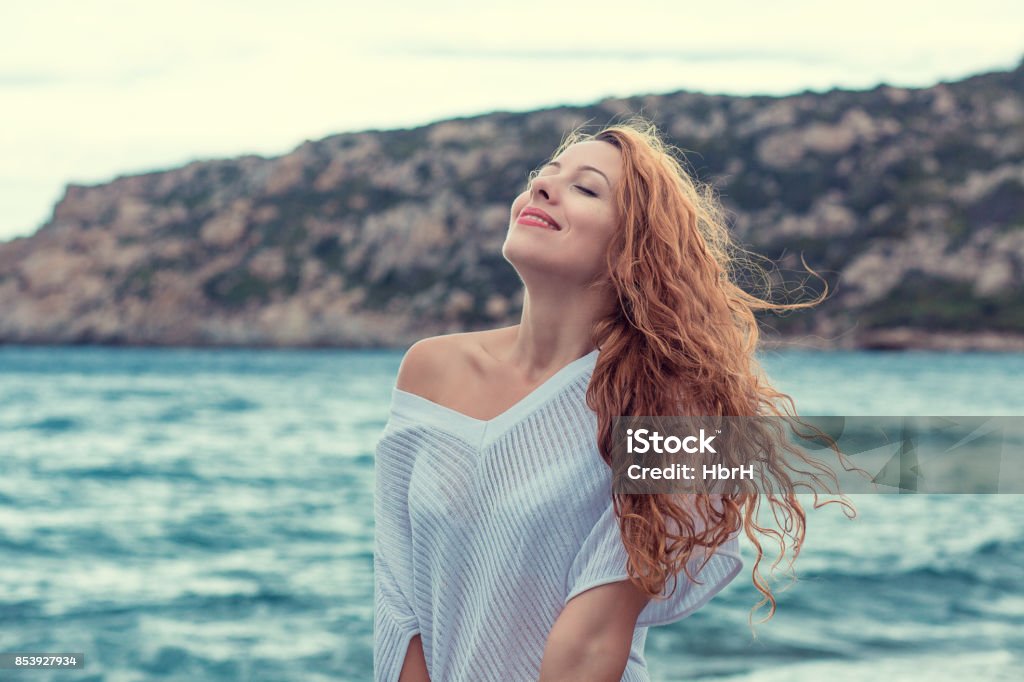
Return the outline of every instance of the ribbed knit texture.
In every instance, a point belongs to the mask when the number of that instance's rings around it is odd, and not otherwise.
[[[610,470],[601,457],[596,443],[597,415],[586,405],[586,391],[599,351],[595,350],[563,368],[519,402],[492,420],[479,420],[394,387],[389,419],[376,450],[375,638],[374,645],[375,680],[389,682],[397,680],[412,636],[420,633],[432,682],[536,682],[549,630],[568,600],[591,587],[627,579],[627,556],[612,507]],[[680,620],[701,607],[736,576],[742,565],[735,536],[714,555],[693,583],[681,572],[675,594],[667,600],[652,599],[639,617],[623,682],[649,681],[643,650],[648,627]]]

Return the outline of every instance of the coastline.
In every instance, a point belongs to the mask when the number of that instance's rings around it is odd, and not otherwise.
[[[1024,352],[1024,334],[990,331],[967,332],[928,331],[912,328],[901,327],[897,328],[871,330],[835,338],[830,338],[814,335],[782,336],[762,337],[760,347],[770,350],[811,350],[828,351],[833,350],[898,351],[985,352],[1000,352],[1015,353]]]
[[[322,331],[314,337],[304,341],[294,330],[277,338],[267,332],[215,340],[196,338],[161,339],[157,338],[72,339],[66,338],[0,338],[0,348],[7,346],[38,347],[91,347],[192,349],[365,350],[403,350],[424,337],[468,330],[419,330],[418,334],[399,333],[376,336],[364,329],[357,339],[345,339],[344,332],[339,332],[332,343]],[[914,351],[1024,353],[1024,334],[990,331],[968,332],[927,331],[904,327],[888,329],[880,329],[829,337],[811,334],[791,335],[761,334],[758,348],[771,351],[799,350],[820,351]]]

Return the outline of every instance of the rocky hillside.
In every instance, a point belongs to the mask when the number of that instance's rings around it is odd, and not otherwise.
[[[198,345],[402,346],[426,335],[516,323],[521,302],[519,279],[500,254],[512,202],[529,173],[556,147],[564,132],[585,120],[596,125],[639,110],[654,119],[687,154],[694,173],[718,187],[740,241],[778,263],[787,289],[799,282],[799,254],[828,280],[835,294],[812,313],[762,317],[767,337],[797,338],[802,345],[845,347],[1024,348],[1024,61],[1018,68],[918,90],[881,86],[869,91],[806,92],[786,97],[732,97],[680,92],[523,113],[501,113],[444,121],[409,130],[367,131],[308,141],[284,156],[199,161],[174,169],[122,177],[97,186],[68,185],[50,220],[34,235],[0,244],[0,343],[72,343]]]

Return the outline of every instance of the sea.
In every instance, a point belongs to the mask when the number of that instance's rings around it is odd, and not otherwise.
[[[0,680],[73,680],[77,682],[156,680],[372,680],[373,451],[386,421],[391,389],[403,353],[390,350],[236,350],[2,346],[0,350],[0,653],[78,653],[79,669],[0,669]],[[744,546],[745,571],[704,608],[681,622],[649,630],[647,654],[652,680],[742,682],[1019,680],[1024,664],[1024,494],[907,494],[851,495],[858,514],[852,521],[835,504],[808,511],[807,539],[792,582],[780,573],[776,582],[777,613],[765,623],[749,622],[759,595],[750,582],[751,546]],[[759,355],[768,375],[804,415],[1024,415],[1024,355],[993,353],[775,351]]]

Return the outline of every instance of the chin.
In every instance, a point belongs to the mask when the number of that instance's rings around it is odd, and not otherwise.
[[[550,249],[546,250],[535,244],[523,243],[527,240],[521,240],[511,235],[505,242],[502,249],[502,255],[507,261],[517,268],[522,267],[532,269],[549,269],[556,265],[552,258]]]
[[[576,271],[580,270],[579,263],[567,261],[565,252],[556,253],[534,243],[526,244],[510,237],[505,243],[502,249],[502,254],[506,261],[510,263],[523,281],[527,280],[534,276],[542,276],[546,279],[558,279],[569,285],[582,282],[584,278]]]

